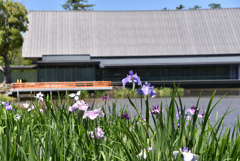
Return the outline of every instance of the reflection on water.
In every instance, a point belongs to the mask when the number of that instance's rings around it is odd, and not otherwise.
[[[192,96],[199,96],[200,92],[202,92],[201,96],[211,96],[216,89],[216,94],[214,95],[218,96],[222,96],[226,94],[228,95],[226,96],[240,96],[240,88],[228,88],[212,89],[214,88],[210,89],[209,88],[207,89],[184,89],[184,95],[185,97]]]

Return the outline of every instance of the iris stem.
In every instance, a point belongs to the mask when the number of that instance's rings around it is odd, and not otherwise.
[[[141,92],[141,116],[142,114],[142,90]]]

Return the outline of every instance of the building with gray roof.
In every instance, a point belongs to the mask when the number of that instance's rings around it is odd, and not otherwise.
[[[138,73],[143,81],[210,80],[239,80],[240,48],[240,8],[233,8],[231,9],[219,9],[185,10],[151,11],[30,11],[28,15],[29,21],[28,31],[24,35],[24,41],[22,55],[26,58],[35,61],[38,71],[38,81],[73,81],[108,80],[115,82],[120,82],[127,75],[129,70],[133,69],[134,73]]]

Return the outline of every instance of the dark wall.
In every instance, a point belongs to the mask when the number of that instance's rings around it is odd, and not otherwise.
[[[58,82],[77,81],[94,81],[95,79],[94,66],[92,65],[39,65],[38,68],[38,81],[41,82]]]
[[[103,78],[101,78],[101,79],[109,81],[118,82],[120,81],[127,76],[128,72],[131,70],[139,76],[140,76],[142,81],[162,81],[169,80],[167,81],[176,80],[212,80],[229,79],[232,68],[231,69],[229,65],[227,66],[201,66],[179,67],[145,67],[123,68],[111,68],[101,69],[103,74]],[[238,79],[238,71],[234,70],[233,76],[231,79]],[[98,78],[97,81],[101,77],[96,77]]]

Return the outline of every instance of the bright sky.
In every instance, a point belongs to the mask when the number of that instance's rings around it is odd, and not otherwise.
[[[197,5],[201,6],[203,9],[210,8],[207,6],[211,3],[214,3],[221,4],[222,8],[233,8],[240,7],[240,0],[89,0],[89,4],[90,3],[95,5],[93,9],[97,11],[106,10],[160,10],[166,7],[168,9],[174,9],[181,4],[187,8],[184,9],[188,9],[190,7],[195,7],[193,6]],[[64,0],[14,0],[20,2],[21,2],[25,5],[28,10],[64,10],[61,5],[66,1]]]

